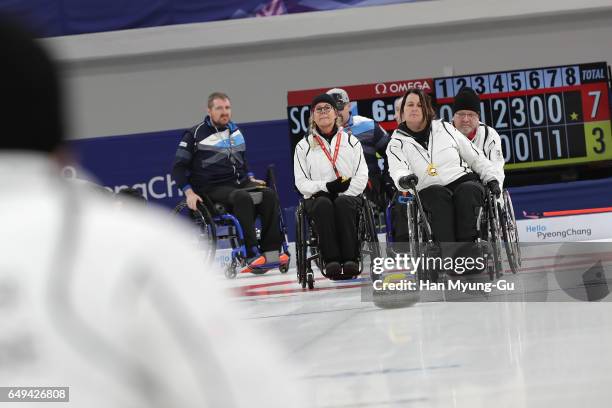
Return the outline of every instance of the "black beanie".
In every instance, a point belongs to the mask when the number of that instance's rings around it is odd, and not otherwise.
[[[479,97],[473,89],[468,87],[463,87],[455,97],[453,107],[453,114],[461,110],[466,110],[473,111],[480,114],[480,101]]]
[[[336,101],[331,95],[324,93],[316,96],[315,97],[312,101],[310,106],[312,110],[318,103],[326,103],[331,104],[332,108],[336,109]]]
[[[0,96],[2,100],[2,128],[0,132],[0,150],[29,150],[51,152],[61,144],[64,136],[60,85],[56,68],[43,48],[25,31],[0,15],[0,77]]]

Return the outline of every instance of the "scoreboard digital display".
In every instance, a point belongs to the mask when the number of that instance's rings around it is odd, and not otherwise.
[[[339,86],[347,91],[351,100],[353,113],[371,118],[380,123],[382,127],[390,131],[396,128],[394,113],[394,101],[411,87],[419,88],[432,95],[437,108],[437,117],[447,121],[452,121],[452,105],[454,97],[461,88],[469,86],[479,94],[481,99],[481,121],[496,129],[501,138],[506,170],[524,169],[612,160],[612,139],[608,68],[605,62],[474,74],[439,78],[432,78],[348,86]],[[309,114],[309,103],[316,95],[326,91],[332,87],[288,92],[288,105],[287,110],[292,148],[307,131]]]
[[[481,121],[496,129],[501,138],[506,170],[532,168],[582,163],[612,159],[612,140],[609,99],[609,83],[607,63],[593,63],[487,73],[440,78],[434,78],[438,117],[451,121],[453,98],[462,87],[470,86],[481,96]]]

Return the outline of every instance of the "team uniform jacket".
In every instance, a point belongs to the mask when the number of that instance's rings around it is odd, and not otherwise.
[[[194,186],[196,190],[219,184],[236,183],[241,183],[247,180],[249,174],[246,157],[246,146],[244,137],[235,123],[229,122],[227,126],[222,128],[214,127],[208,115],[204,121],[185,132],[177,150],[173,167],[172,175],[178,186],[184,191]]]
[[[336,175],[330,162],[311,132],[300,140],[296,146],[294,154],[294,174],[296,187],[305,198],[309,198],[320,191],[327,192],[326,183],[336,179]],[[323,144],[333,159],[335,149],[339,134],[341,134],[341,141],[336,162],[336,166],[341,176],[352,178],[348,190],[342,194],[352,196],[356,196],[364,192],[368,179],[368,168],[365,160],[361,143],[356,137],[348,134],[341,129],[331,140],[331,144],[321,136]]]
[[[381,175],[381,170],[378,163],[377,152],[384,160],[384,173],[388,170],[386,154],[386,149],[390,138],[386,131],[379,126],[375,121],[369,118],[357,115],[351,115],[344,129],[348,133],[353,135],[360,141],[368,168],[370,175]]]
[[[504,173],[504,168],[505,162],[503,154],[501,140],[499,135],[495,129],[483,123],[480,123],[475,136],[472,140],[472,143],[477,146],[494,165],[503,176]]]
[[[429,137],[428,149],[423,148],[413,137],[399,129],[393,133],[387,149],[387,156],[389,160],[390,175],[400,191],[407,191],[398,185],[398,180],[402,177],[413,173],[417,175],[419,180],[417,186],[418,191],[433,185],[446,185],[469,173],[476,172],[484,183],[495,179],[502,185],[503,178],[491,162],[485,157],[484,153],[473,144],[451,124],[434,119],[431,124],[431,129]],[[434,176],[429,175],[427,171],[428,166],[432,161],[435,166],[438,174]]]

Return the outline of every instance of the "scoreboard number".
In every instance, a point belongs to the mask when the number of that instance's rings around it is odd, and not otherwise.
[[[600,95],[601,97],[601,91],[592,91],[588,92],[588,95],[594,97],[593,107],[592,108],[591,115],[591,119],[596,117],[597,110],[599,105]]]

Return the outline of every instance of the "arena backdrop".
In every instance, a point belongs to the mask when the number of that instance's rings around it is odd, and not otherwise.
[[[183,24],[252,17],[260,17],[317,11],[324,11],[357,7],[376,6],[401,3],[408,3],[427,0],[244,0],[134,0],[127,1],[119,0],[30,0],[26,1],[0,0],[0,12],[13,14],[25,22],[42,37],[47,37],[161,26],[179,24]]]

